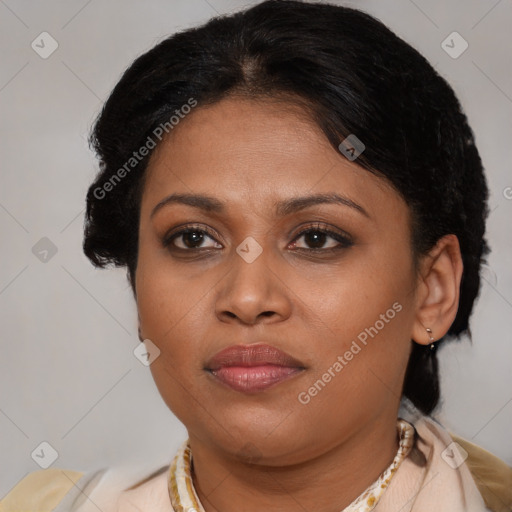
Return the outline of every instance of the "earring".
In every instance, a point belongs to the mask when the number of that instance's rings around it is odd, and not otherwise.
[[[432,335],[432,331],[430,328],[426,328],[426,330],[429,336],[430,346],[430,350],[433,351],[434,351],[436,347],[435,346],[434,341],[435,341],[433,336]]]

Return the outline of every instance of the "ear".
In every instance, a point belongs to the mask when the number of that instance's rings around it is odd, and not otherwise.
[[[458,240],[455,235],[449,234],[440,239],[435,246],[421,261],[417,287],[416,319],[413,325],[412,338],[415,342],[424,345],[431,344],[431,335],[434,341],[443,337],[448,331],[456,316],[459,303],[460,286],[463,270],[463,264]],[[427,332],[427,328],[431,330],[431,334]]]

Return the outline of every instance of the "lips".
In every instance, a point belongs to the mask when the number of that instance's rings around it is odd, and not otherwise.
[[[288,354],[269,345],[261,343],[248,345],[238,345],[227,348],[218,353],[207,363],[205,368],[211,375],[224,384],[237,391],[248,393],[260,392],[301,372],[305,369],[303,364]]]

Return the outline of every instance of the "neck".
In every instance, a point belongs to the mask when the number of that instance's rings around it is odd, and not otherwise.
[[[231,458],[219,456],[218,452],[212,450],[195,437],[190,436],[190,444],[193,456],[193,477],[195,489],[206,512],[238,512],[242,510],[258,510],[263,509],[296,512],[311,510],[322,512],[338,512],[346,507],[374,482],[391,463],[398,449],[396,415],[385,420],[381,418],[357,431],[348,439],[310,460],[297,464],[279,467],[243,463]]]

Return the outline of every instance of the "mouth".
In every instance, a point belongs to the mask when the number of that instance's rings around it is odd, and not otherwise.
[[[247,393],[255,393],[263,391],[284,381],[302,372],[306,368],[303,364],[288,354],[269,345],[261,343],[260,344],[240,345],[229,347],[216,354],[206,365],[205,370],[211,374],[216,380],[236,391]]]

